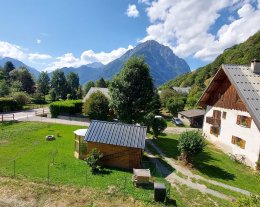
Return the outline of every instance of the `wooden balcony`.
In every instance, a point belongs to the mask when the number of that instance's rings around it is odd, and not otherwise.
[[[213,117],[206,117],[206,123],[213,125],[211,126],[219,127],[221,124],[221,119],[217,119]]]

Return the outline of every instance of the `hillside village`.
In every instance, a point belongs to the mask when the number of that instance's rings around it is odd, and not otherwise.
[[[215,28],[203,26],[203,20],[208,15],[209,21],[213,21],[210,12],[214,13],[212,9],[202,17],[196,12],[199,24],[196,29],[187,23],[194,6],[186,7],[182,3],[144,0],[138,0],[138,4],[129,4],[124,16],[136,20],[147,14],[146,36],[142,39],[135,40],[137,45],[105,52],[96,53],[91,49],[83,51],[78,57],[69,52],[61,56],[33,52],[24,46],[12,45],[0,39],[0,207],[25,207],[43,206],[74,207],[115,206],[158,207],[162,206],[189,207],[260,207],[260,31],[245,27],[251,32],[243,42],[245,32],[234,36],[230,31],[237,25],[246,24],[250,19],[259,20],[260,2],[222,2],[224,11],[216,8]],[[54,46],[63,51],[70,47],[79,51],[84,42],[76,43],[83,35],[86,45],[102,45],[109,46],[114,41],[120,44],[134,31],[130,21],[115,15],[118,23],[123,23],[125,31],[115,30],[113,35],[118,40],[106,41],[98,28],[104,25],[84,15],[93,15],[88,7],[80,8],[81,2],[72,6],[82,17],[75,22],[62,19],[62,23],[67,22],[65,28],[70,28],[75,36],[54,39],[65,39]],[[35,51],[52,47],[41,44],[52,38],[50,33],[40,32],[34,47]],[[218,44],[229,40],[237,36],[236,44],[223,50]],[[66,8],[66,16],[73,4],[64,1],[64,5],[58,5],[57,11]],[[208,30],[201,39],[192,39],[199,36],[200,27]],[[53,29],[48,19],[48,29],[63,31],[61,26]],[[83,21],[89,22],[75,30],[75,25]],[[112,14],[121,8],[121,3],[114,6]],[[112,17],[106,16],[106,12],[102,11],[108,25]],[[111,24],[107,30],[107,36],[115,28]],[[195,2],[196,6],[201,4],[206,11],[207,3]],[[229,38],[221,38],[224,32],[230,32]],[[29,19],[36,14],[28,10]],[[184,19],[176,21],[179,12]],[[186,31],[179,34],[175,27]],[[24,39],[30,39],[26,34],[21,33]],[[105,10],[110,11],[112,3]],[[94,36],[89,29],[95,30]]]

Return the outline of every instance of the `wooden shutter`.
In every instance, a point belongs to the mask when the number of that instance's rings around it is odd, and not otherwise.
[[[239,115],[237,116],[237,120],[236,124],[239,125],[241,124],[241,116]]]
[[[241,138],[239,145],[240,143],[240,147],[243,149],[245,149],[245,147],[246,141],[242,139]]]
[[[231,143],[234,144],[235,144],[236,140],[236,138],[237,137],[233,136],[232,137]]]
[[[252,118],[248,117],[246,119],[246,127],[250,128],[251,126],[251,119]]]
[[[211,125],[210,130],[210,134],[213,134],[213,127]]]

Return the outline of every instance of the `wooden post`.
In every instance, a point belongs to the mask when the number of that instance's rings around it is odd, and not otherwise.
[[[13,115],[13,121],[14,119],[14,113]]]
[[[16,177],[16,160],[14,160],[13,166],[14,164],[14,169],[13,176]]]
[[[2,115],[2,123],[3,121],[3,113]]]
[[[49,169],[50,171],[50,166],[48,162],[48,175],[47,176],[48,180],[48,184],[49,184],[50,174]]]

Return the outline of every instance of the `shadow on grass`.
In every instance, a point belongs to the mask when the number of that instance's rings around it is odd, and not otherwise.
[[[178,146],[178,140],[170,138],[163,138],[161,139],[159,138],[152,141],[161,148],[166,155],[171,157],[177,160],[179,155],[180,155],[180,153],[177,146]]]
[[[18,123],[18,121],[16,120],[12,121],[6,121],[0,122],[0,126],[8,126]]]
[[[212,165],[208,164],[207,162],[211,160],[213,160],[220,161],[217,159],[212,157],[209,152],[205,152],[205,151],[197,155],[193,160],[193,168],[197,169],[199,171],[203,174],[209,176],[207,177],[212,177],[224,180],[233,180],[235,179],[235,175],[226,171],[225,169]]]
[[[102,169],[94,171],[93,174],[94,175],[99,175],[104,176],[102,175],[107,175],[111,174],[112,171],[108,169],[104,168],[102,168]]]

